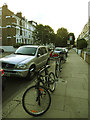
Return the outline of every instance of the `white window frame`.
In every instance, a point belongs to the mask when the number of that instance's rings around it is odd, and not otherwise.
[[[6,18],[10,18],[12,16],[6,16]]]
[[[11,28],[11,25],[7,25],[6,28]]]

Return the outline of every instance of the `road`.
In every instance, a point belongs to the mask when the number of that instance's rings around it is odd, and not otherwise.
[[[5,85],[5,89],[2,93],[3,105],[7,104],[8,102],[9,101],[13,99],[15,95],[16,96],[26,85],[27,87],[27,85],[32,83],[33,80],[34,82],[34,78],[30,81],[26,81],[25,79],[15,78],[8,78],[7,80],[7,77],[4,83]]]

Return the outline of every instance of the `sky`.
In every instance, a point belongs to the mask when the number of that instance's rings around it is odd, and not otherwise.
[[[15,13],[16,14],[18,12],[22,12],[22,15],[26,17],[25,18],[29,20],[29,21],[33,20],[33,21],[37,22],[37,24],[49,25],[54,31],[56,34],[56,32],[59,28],[63,27],[67,29],[70,34],[70,32],[74,33],[76,39],[79,35],[81,33],[84,26],[88,21],[88,6],[89,0],[0,0],[0,8],[5,2],[8,6],[8,9]]]

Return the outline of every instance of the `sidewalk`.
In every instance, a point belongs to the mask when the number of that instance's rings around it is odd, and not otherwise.
[[[37,118],[88,118],[88,65],[73,49],[69,51],[69,54],[66,62],[63,66],[62,72],[61,72],[59,80],[57,83],[55,92],[52,94],[51,95],[52,99],[50,109],[43,115]],[[23,91],[10,102],[9,109],[8,106],[5,106],[5,108],[3,108],[3,118],[34,118],[26,113],[23,109],[21,102],[22,97],[23,93]],[[10,108],[11,106],[11,112],[10,110],[9,112]],[[7,110],[9,111],[5,111],[6,110]]]

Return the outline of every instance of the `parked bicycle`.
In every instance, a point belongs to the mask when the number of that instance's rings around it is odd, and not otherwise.
[[[36,72],[35,72],[37,76],[37,82],[35,86],[32,86],[26,90],[23,96],[22,100],[22,104],[25,111],[29,114],[33,116],[39,116],[43,114],[49,109],[51,102],[51,98],[50,93],[49,91],[53,92],[55,89],[55,83],[56,85],[55,77],[53,72],[51,72],[48,74],[47,75],[48,71],[46,70],[50,67],[48,64],[47,66],[43,68],[43,69]],[[45,69],[45,75],[41,75],[41,74]]]
[[[54,56],[51,58],[50,59],[55,61],[55,75],[58,79],[60,73],[62,69],[61,60],[60,56],[58,55],[59,56]]]
[[[50,92],[54,92],[55,91],[56,83],[57,79],[56,81],[55,76],[53,72],[51,72],[49,73],[48,69],[50,66],[51,65],[47,65],[45,69],[45,75],[42,75],[41,73],[40,77],[41,81],[41,85],[42,85],[47,88]]]

